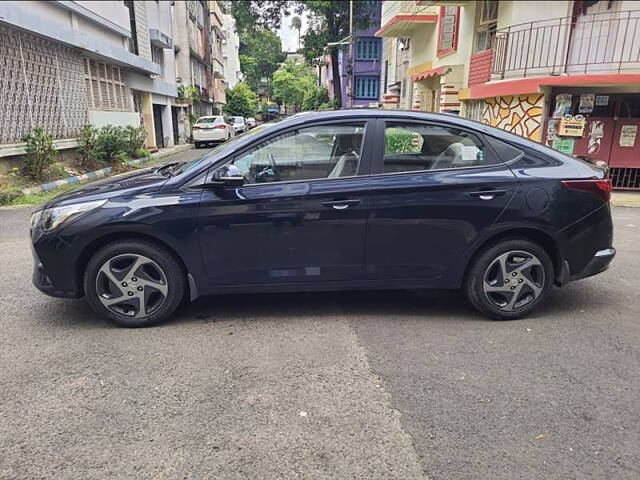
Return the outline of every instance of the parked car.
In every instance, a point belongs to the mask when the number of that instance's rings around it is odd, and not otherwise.
[[[232,116],[228,118],[228,123],[230,123],[232,127],[234,134],[240,134],[245,132],[248,130],[246,122],[244,117],[240,116]]]
[[[192,126],[192,132],[194,144],[197,149],[207,143],[216,142],[222,142],[228,140],[232,135],[232,127],[226,123],[223,116],[205,116],[197,119],[196,123]]]
[[[611,185],[603,170],[513,134],[458,117],[417,112],[362,109],[308,113],[258,127],[215,148],[208,156],[78,190],[59,197],[35,212],[30,222],[35,264],[33,283],[44,293],[59,297],[85,297],[95,311],[124,326],[146,326],[168,318],[186,298],[193,300],[204,294],[355,289],[421,288],[462,289],[471,303],[484,313],[500,320],[522,317],[541,304],[553,287],[605,271],[615,255],[609,202]]]
[[[252,117],[248,117],[247,119],[246,117],[246,124],[249,129],[254,128],[256,125],[256,119]]]

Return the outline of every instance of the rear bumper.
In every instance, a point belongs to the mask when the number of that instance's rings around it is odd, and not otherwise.
[[[583,269],[576,273],[572,274],[568,262],[564,260],[561,271],[558,277],[557,284],[561,286],[573,281],[593,276],[602,272],[606,271],[609,267],[616,254],[615,248],[609,246],[609,248],[598,250],[593,256]]]
[[[206,130],[193,130],[193,140],[198,142],[203,141],[222,141],[226,139],[227,134],[226,130],[220,129],[210,129]]]
[[[582,271],[570,277],[569,281],[572,281],[592,276],[607,270],[616,254],[616,250],[611,247],[596,252],[593,257]]]

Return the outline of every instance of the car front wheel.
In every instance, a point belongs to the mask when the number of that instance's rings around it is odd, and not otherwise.
[[[529,313],[545,300],[552,288],[554,279],[554,269],[551,259],[545,250],[537,244],[525,239],[511,239],[496,243],[484,249],[473,261],[468,271],[464,287],[468,300],[480,311],[495,318],[503,320],[521,318]]]
[[[113,242],[99,249],[88,262],[84,279],[84,291],[88,302],[95,311],[106,316],[115,323],[127,327],[143,327],[155,324],[169,317],[181,303],[185,292],[185,280],[183,271],[173,255],[162,247],[150,242],[135,240]]]

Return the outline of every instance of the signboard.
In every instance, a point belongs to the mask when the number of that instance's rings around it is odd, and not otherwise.
[[[597,95],[595,98],[595,105],[598,106],[607,106],[609,101],[609,96],[607,95]]]
[[[572,155],[574,150],[574,146],[575,140],[573,139],[559,139],[552,142],[552,148],[558,151],[567,155]]]
[[[580,94],[580,100],[578,112],[581,113],[589,113],[593,112],[595,101],[595,94]]]
[[[557,94],[556,97],[555,110],[553,114],[553,118],[560,118],[565,116],[571,114],[572,98],[572,94]]]
[[[638,126],[636,125],[623,125],[621,129],[619,144],[622,147],[633,147],[635,144]]]
[[[560,121],[558,132],[558,136],[582,137],[584,132],[585,126],[585,117],[582,115],[577,115],[573,116],[569,115],[565,115]]]
[[[546,144],[547,146],[551,146],[552,142],[559,139],[558,133],[559,119],[549,119],[547,127],[547,131]]]

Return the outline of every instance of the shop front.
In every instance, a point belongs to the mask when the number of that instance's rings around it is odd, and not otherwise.
[[[640,190],[640,139],[637,134],[640,127],[640,93],[612,93],[604,89],[554,89],[551,93],[545,124],[543,142],[547,145],[566,154],[586,159],[591,162],[602,161],[608,164],[614,188],[621,189]]]

